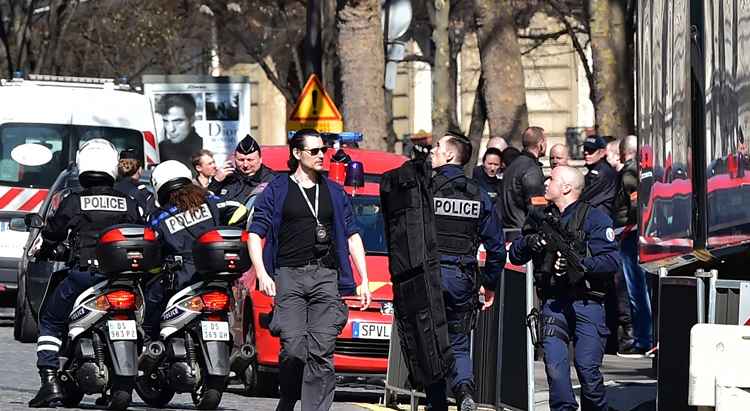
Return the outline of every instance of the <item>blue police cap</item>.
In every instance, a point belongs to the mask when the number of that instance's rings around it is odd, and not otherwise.
[[[583,146],[586,149],[605,149],[607,146],[607,142],[602,136],[596,135],[594,136],[590,136],[585,139]]]

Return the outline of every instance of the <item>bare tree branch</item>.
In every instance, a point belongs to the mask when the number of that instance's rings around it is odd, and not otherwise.
[[[580,42],[572,26],[566,16],[570,12],[567,8],[561,4],[556,0],[548,0],[549,4],[556,13],[560,22],[565,26],[573,43],[574,48],[584,68],[590,91],[589,96],[592,104],[596,105],[595,82],[594,76],[587,57],[585,53],[585,48]]]

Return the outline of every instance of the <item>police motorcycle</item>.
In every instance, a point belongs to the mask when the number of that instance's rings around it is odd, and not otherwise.
[[[190,393],[194,403],[199,409],[216,409],[219,405],[232,368],[232,362],[238,361],[237,356],[243,357],[240,361],[246,366],[254,352],[240,351],[230,359],[233,344],[228,321],[230,306],[231,285],[249,268],[250,262],[247,246],[247,232],[233,227],[215,227],[198,236],[192,250],[198,281],[179,290],[167,290],[174,292],[161,316],[160,325],[160,340],[148,343],[139,361],[140,374],[136,383],[136,390],[147,405],[161,408],[170,402],[175,393]],[[169,276],[179,265],[179,260],[169,264],[162,274]],[[166,282],[173,283],[173,277]]]
[[[60,368],[58,376],[63,392],[63,405],[76,408],[86,394],[103,394],[97,403],[113,410],[125,410],[129,406],[137,372],[136,362],[142,341],[138,325],[143,319],[143,298],[139,283],[144,273],[159,265],[161,258],[161,247],[153,231],[140,225],[120,224],[106,229],[97,241],[95,270],[105,275],[101,281],[82,292],[76,300],[68,321],[68,332],[60,351]],[[53,274],[42,302],[42,311],[47,299],[65,274],[64,270]],[[67,251],[59,245],[53,255],[53,259],[61,259]]]

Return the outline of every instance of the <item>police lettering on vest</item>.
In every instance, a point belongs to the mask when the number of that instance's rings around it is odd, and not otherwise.
[[[196,209],[185,211],[167,218],[165,221],[166,226],[170,233],[173,234],[187,227],[190,227],[204,221],[211,219],[212,215],[207,204],[204,203]]]
[[[477,219],[479,218],[481,209],[481,204],[479,201],[448,198],[435,197],[434,202],[435,214],[437,215],[459,217]]]
[[[125,197],[118,197],[106,195],[94,195],[92,196],[80,196],[80,207],[82,211],[102,211],[123,212],[127,211],[127,205]]]

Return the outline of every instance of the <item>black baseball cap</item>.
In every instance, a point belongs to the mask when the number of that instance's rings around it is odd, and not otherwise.
[[[121,160],[128,159],[133,159],[140,160],[138,153],[135,149],[131,148],[129,148],[121,151],[119,155],[119,159]]]

